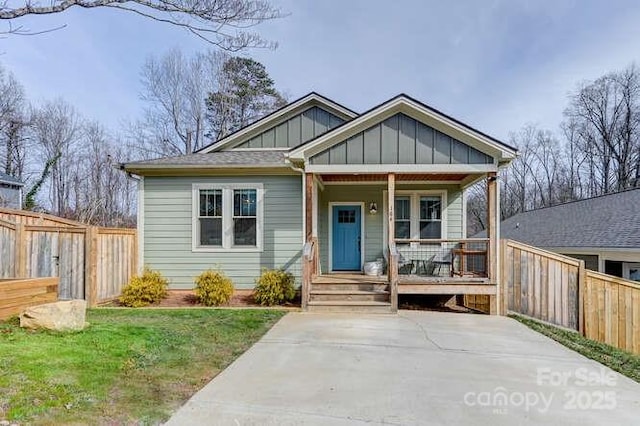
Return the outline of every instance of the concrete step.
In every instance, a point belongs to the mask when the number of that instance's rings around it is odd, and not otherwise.
[[[325,312],[348,313],[365,313],[380,314],[391,313],[391,304],[387,302],[363,301],[310,301],[308,304],[308,312]]]
[[[323,291],[331,290],[340,291],[389,291],[388,284],[383,282],[331,282],[317,281],[313,280],[311,287],[311,291],[316,291],[314,290]]]
[[[336,290],[316,289],[311,291],[310,296],[310,301],[362,301],[389,302],[389,291],[344,290]]]

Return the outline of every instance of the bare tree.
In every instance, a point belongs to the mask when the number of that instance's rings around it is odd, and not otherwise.
[[[71,186],[73,205],[73,218],[82,222],[105,226],[119,226],[131,224],[131,219],[134,215],[134,194],[132,182],[127,178],[126,174],[114,167],[118,163],[125,160],[126,151],[125,147],[111,143],[111,137],[99,122],[84,122],[79,135],[80,143],[77,151],[75,164],[69,177]]]
[[[0,4],[0,20],[6,21],[8,26],[4,33],[13,34],[35,34],[21,26],[12,25],[16,19],[26,16],[61,13],[71,8],[112,8],[132,13],[150,19],[181,28],[209,43],[228,51],[238,51],[248,47],[275,47],[274,43],[266,41],[249,29],[259,23],[284,16],[266,0],[92,0],[54,0],[42,3],[29,0],[23,2],[3,0]]]
[[[18,178],[23,178],[26,161],[26,143],[27,139],[25,132],[29,121],[26,111],[26,101],[23,87],[11,73],[8,73],[0,66],[0,158],[4,172]]]
[[[50,101],[34,110],[32,128],[34,140],[43,161],[41,177],[46,177],[45,172],[50,172],[49,188],[49,200],[52,211],[56,214],[64,217],[70,215],[72,211],[70,175],[72,170],[77,166],[76,153],[79,125],[79,118],[74,108],[63,100]]]
[[[160,58],[150,57],[142,68],[141,79],[143,87],[141,98],[146,104],[143,118],[132,126],[129,132],[134,141],[140,156],[144,158],[191,153],[204,145],[206,116],[205,97],[217,87],[220,67],[227,58],[226,54],[213,51],[197,54],[188,59],[179,49],[173,49]]]
[[[596,195],[626,188],[636,176],[640,176],[639,166],[640,158],[640,73],[634,64],[623,71],[611,73],[583,85],[573,94],[564,115],[576,126],[578,146],[587,157],[587,177],[589,184],[589,195]]]

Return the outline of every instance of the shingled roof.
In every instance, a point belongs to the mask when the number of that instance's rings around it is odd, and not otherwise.
[[[16,178],[9,175],[5,173],[0,171],[0,182],[18,186],[22,186],[25,184],[24,183]]]
[[[539,247],[557,248],[566,247],[631,248],[640,249],[640,187],[620,192],[521,213],[501,222],[501,237],[511,239]]]
[[[171,157],[167,157],[150,160],[127,163],[124,168],[127,170],[135,170],[159,168],[176,168],[185,167],[187,168],[200,166],[208,168],[247,167],[281,167],[286,166],[284,151],[255,151],[243,150],[241,151],[223,151],[208,153],[197,153]]]

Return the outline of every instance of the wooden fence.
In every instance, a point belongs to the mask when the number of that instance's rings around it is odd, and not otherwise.
[[[509,311],[525,315],[546,322],[577,331],[588,338],[632,352],[640,355],[640,284],[634,282],[584,269],[584,261],[579,260],[509,240],[502,240],[502,312]]]
[[[59,299],[86,299],[90,306],[118,297],[123,287],[137,270],[137,235],[135,229],[103,228],[89,226],[48,215],[4,209],[0,209],[0,278],[59,277],[58,294]]]
[[[584,289],[584,334],[587,338],[599,341],[640,355],[640,284],[630,281],[588,270],[585,274]]]
[[[0,279],[0,320],[8,318],[21,312],[26,308],[30,306],[57,301],[57,296],[58,278],[53,277],[47,278],[35,278],[8,280],[9,279]]]

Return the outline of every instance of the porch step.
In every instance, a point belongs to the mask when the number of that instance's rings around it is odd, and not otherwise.
[[[319,281],[313,280],[311,288],[312,292],[316,290],[321,291],[373,291],[388,291],[388,284],[384,282],[370,281],[372,282],[362,281],[346,281],[348,282],[340,281]]]
[[[374,301],[347,301],[342,300],[338,301],[309,301],[308,306],[308,312],[325,312],[348,313],[367,313],[378,314],[391,313],[391,303]]]
[[[359,290],[347,290],[341,289],[337,290],[319,289],[312,289],[310,293],[310,301],[355,301],[362,302],[366,301],[383,302],[389,302],[389,291],[383,290],[379,291]]]

